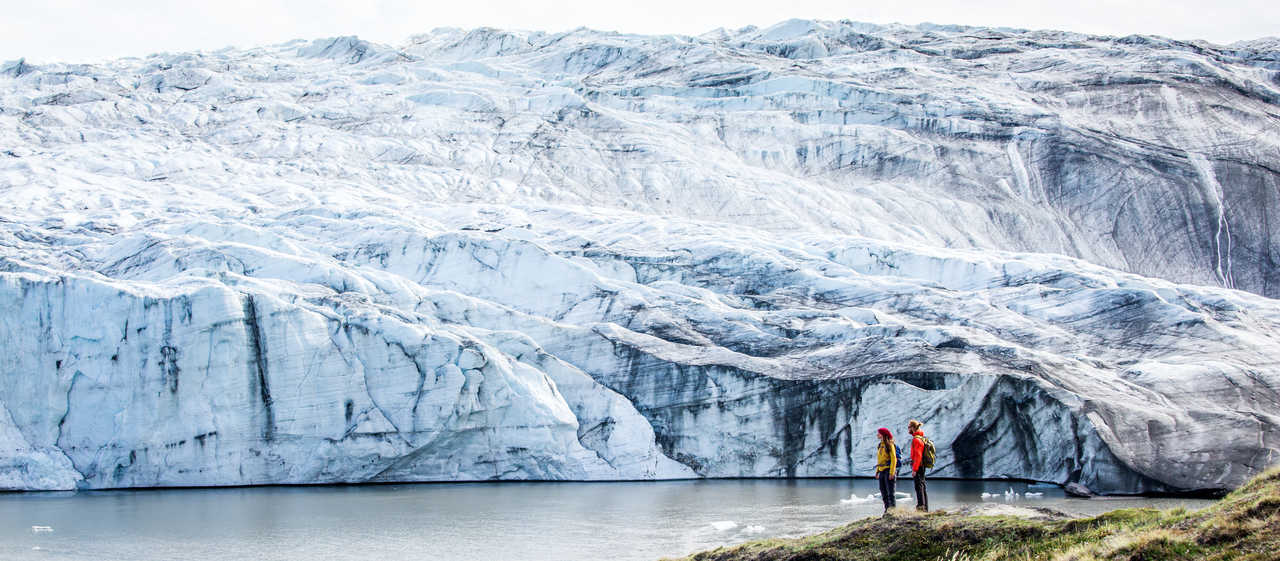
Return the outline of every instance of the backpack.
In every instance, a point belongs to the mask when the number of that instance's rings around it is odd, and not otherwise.
[[[936,450],[935,446],[930,439],[922,435],[917,435],[916,438],[920,438],[923,442],[923,451],[920,468],[925,469],[934,467],[936,456]]]

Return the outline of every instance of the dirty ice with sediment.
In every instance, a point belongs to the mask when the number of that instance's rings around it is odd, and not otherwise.
[[[0,64],[0,489],[18,490],[350,482],[518,479],[585,480],[869,475],[874,469],[874,428],[920,419],[940,451],[935,476],[1024,478],[1118,493],[1228,489],[1280,459],[1280,100],[1280,43],[1272,39],[1221,45],[1145,36],[1109,37],[1050,31],[792,21],[695,37],[441,29],[389,46],[349,37],[82,64]]]

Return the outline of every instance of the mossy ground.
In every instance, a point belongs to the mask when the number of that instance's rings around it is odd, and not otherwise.
[[[1180,560],[1237,561],[1280,561],[1280,466],[1259,476],[1210,507],[1195,511],[1184,510],[1124,509],[1089,518],[1048,521],[1005,516],[975,516],[938,512],[921,515],[907,511],[888,518],[867,518],[824,533],[797,539],[770,539],[698,553],[684,561],[816,561],[839,560],[876,561],[1006,561],[1052,560],[1057,561],[1155,561]]]

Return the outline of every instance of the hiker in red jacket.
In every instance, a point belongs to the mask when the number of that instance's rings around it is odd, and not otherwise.
[[[919,421],[913,419],[908,422],[908,433],[912,436],[911,451],[911,462],[915,493],[917,501],[916,511],[928,512],[928,501],[925,474],[926,469],[922,464],[925,453],[925,438]]]

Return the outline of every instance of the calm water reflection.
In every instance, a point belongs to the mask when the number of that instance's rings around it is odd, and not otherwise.
[[[625,483],[497,483],[330,487],[283,487],[16,494],[0,494],[0,559],[101,560],[193,560],[252,559],[275,560],[427,559],[446,560],[651,560],[763,537],[805,535],[880,512],[873,480],[737,480]],[[1030,488],[1022,483],[933,481],[930,501],[935,509],[983,502],[982,492],[999,495],[984,500],[1050,507],[1082,515],[1131,506],[1206,506],[1210,501],[1175,499],[1068,499],[1056,487]],[[1045,494],[1036,498],[1024,497],[1027,491]],[[1008,489],[1021,496],[1006,499]]]

